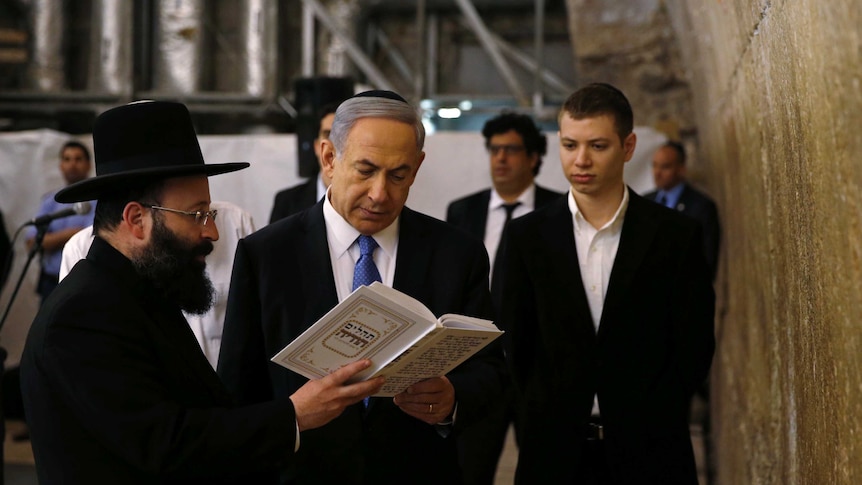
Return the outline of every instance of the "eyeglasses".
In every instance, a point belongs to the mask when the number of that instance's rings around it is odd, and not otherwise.
[[[196,224],[206,226],[209,220],[215,221],[219,210],[199,211],[185,211],[152,205],[146,205],[151,209],[152,209],[170,212],[186,215],[194,218]]]
[[[498,155],[501,151],[506,155],[511,155],[519,153],[525,150],[525,146],[521,145],[487,145],[487,149],[490,154],[494,156]]]

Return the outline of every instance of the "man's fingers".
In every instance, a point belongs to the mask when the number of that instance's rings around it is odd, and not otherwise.
[[[343,388],[350,398],[353,404],[377,392],[383,385],[386,380],[382,377],[378,377],[373,379],[349,385]]]
[[[321,379],[335,385],[340,385],[347,381],[356,374],[366,369],[371,365],[371,361],[367,359],[363,359],[344,366],[325,377]]]

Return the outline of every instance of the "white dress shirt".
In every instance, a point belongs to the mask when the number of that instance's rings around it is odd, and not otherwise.
[[[600,228],[593,227],[584,217],[578,207],[571,190],[569,191],[568,204],[573,217],[574,235],[582,281],[586,294],[594,326],[598,330],[603,308],[603,304],[607,289],[611,272],[619,245],[622,226],[629,199],[628,192],[624,186],[624,193],[620,205],[612,218]]]
[[[316,202],[321,200],[327,193],[328,187],[324,185],[322,177],[319,173],[316,180]]]
[[[357,241],[360,233],[343,218],[333,207],[327,195],[324,199],[323,212],[326,228],[327,238],[335,283],[339,302],[344,300],[352,291],[353,275],[356,262],[360,256],[360,250]],[[372,236],[379,246],[374,252],[373,258],[383,283],[391,288],[393,285],[398,244],[398,235],[399,219],[396,219],[391,225]]]
[[[623,185],[623,197],[619,207],[612,218],[600,228],[596,228],[588,222],[580,211],[570,189],[568,196],[568,205],[573,218],[574,234],[583,287],[586,294],[594,327],[597,333],[602,315],[604,299],[607,291],[610,276],[619,245],[621,232],[629,199],[628,190]],[[599,404],[595,395],[592,414],[596,416],[600,415]]]
[[[491,270],[493,271],[494,263],[504,227],[506,215],[506,210],[503,206],[508,203],[497,193],[497,191],[492,188],[488,209],[485,231],[484,242],[490,261]],[[523,191],[517,199],[520,205],[515,208],[512,215],[512,219],[525,215],[533,211],[535,207],[535,184],[531,184],[527,189]]]

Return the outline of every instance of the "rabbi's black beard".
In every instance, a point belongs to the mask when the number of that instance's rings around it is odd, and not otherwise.
[[[198,315],[204,314],[212,307],[214,298],[214,288],[205,271],[206,265],[196,258],[201,255],[205,256],[212,252],[213,248],[212,242],[208,241],[195,245],[184,242],[166,227],[160,218],[154,218],[154,222],[151,242],[132,262],[139,274],[153,284],[168,299],[176,304],[186,313]]]

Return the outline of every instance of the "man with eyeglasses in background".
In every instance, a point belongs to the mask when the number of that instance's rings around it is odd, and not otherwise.
[[[482,132],[490,159],[490,170],[493,187],[451,202],[447,211],[447,221],[465,230],[484,242],[491,263],[492,277],[496,253],[503,230],[510,220],[532,212],[563,195],[536,185],[534,179],[539,172],[547,147],[547,139],[529,116],[510,112],[505,112],[485,122]],[[516,413],[512,393],[508,393],[507,398],[500,400],[485,419],[459,436],[459,453],[466,485],[493,484],[499,457],[502,451],[509,424],[513,422]]]

